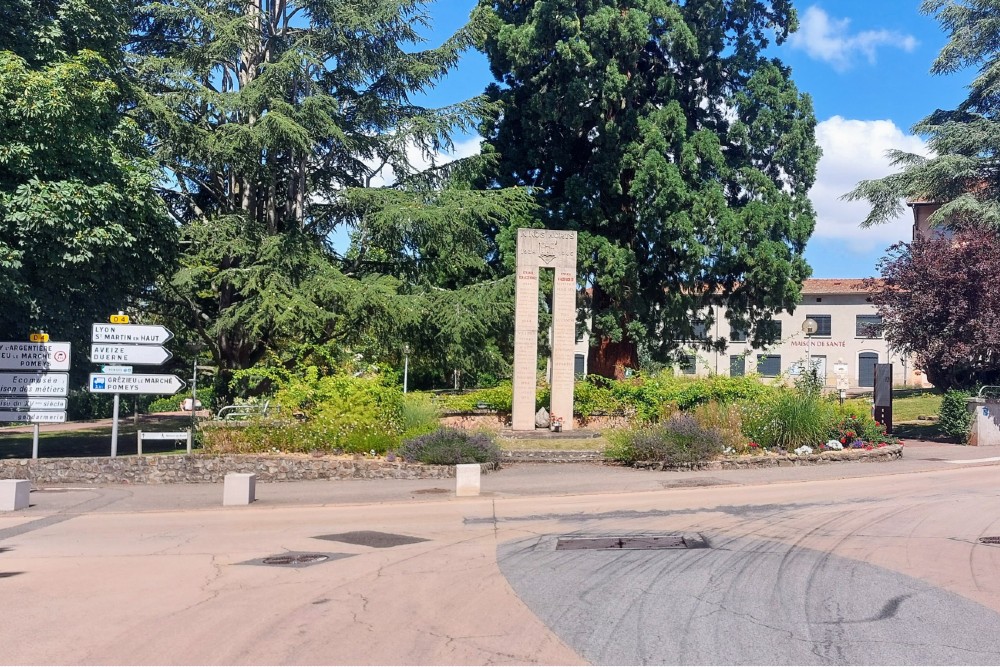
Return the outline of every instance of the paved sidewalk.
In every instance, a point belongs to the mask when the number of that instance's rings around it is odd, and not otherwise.
[[[639,470],[598,463],[515,463],[482,477],[482,497],[502,498],[592,495],[713,487],[752,486],[809,481],[848,479],[953,469],[961,467],[1000,465],[1000,450],[916,441],[906,443],[903,459],[889,462],[855,462],[745,470],[716,470],[685,472]],[[137,512],[215,509],[221,505],[223,484],[118,485],[92,486],[73,482],[69,484],[42,484],[31,493],[31,506],[24,515],[45,515],[54,513]],[[376,480],[328,480],[258,483],[254,507],[363,505],[393,503],[425,503],[454,501],[454,479],[420,480]],[[97,494],[103,499],[99,504],[91,502]]]

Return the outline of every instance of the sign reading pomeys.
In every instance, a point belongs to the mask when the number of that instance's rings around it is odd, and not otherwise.
[[[518,229],[516,278],[514,376],[512,415],[512,428],[519,431],[535,429],[535,411],[538,333],[538,297],[540,268],[549,267],[554,269],[554,288],[553,292],[550,421],[560,423],[563,430],[571,430],[573,426],[574,347],[576,340],[576,294],[577,232],[540,229]]]

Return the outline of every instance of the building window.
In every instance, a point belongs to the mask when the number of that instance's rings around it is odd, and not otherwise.
[[[581,354],[576,354],[574,361],[574,372],[577,377],[581,377],[585,376],[586,372],[586,359],[585,355]]]
[[[741,330],[731,326],[730,331],[730,342],[737,343],[745,343],[747,340],[747,333],[745,330]]]
[[[879,355],[873,352],[859,353],[858,380],[858,387],[868,387],[873,388],[875,385],[875,367],[879,361]]]
[[[681,372],[685,375],[692,375],[696,374],[696,356],[692,354],[683,354],[679,360],[679,365]]]
[[[817,329],[813,336],[816,337],[830,337],[832,334],[832,319],[831,315],[809,315],[808,318],[814,320],[817,324]]]
[[[764,377],[777,377],[781,371],[781,355],[757,355],[757,370],[760,375]]]
[[[735,377],[740,377],[745,375],[745,368],[746,362],[745,355],[730,355],[730,376]]]
[[[859,338],[882,338],[883,334],[883,324],[882,317],[878,315],[856,315],[856,336]]]
[[[781,321],[775,320],[763,320],[757,324],[758,333],[766,340],[777,341],[781,339],[782,333],[782,325]]]
[[[692,323],[692,340],[704,340],[707,338],[708,330],[706,322],[702,320],[697,320]]]

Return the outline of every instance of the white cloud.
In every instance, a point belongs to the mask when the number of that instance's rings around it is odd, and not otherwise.
[[[820,7],[813,5],[806,9],[801,18],[799,30],[789,38],[790,46],[804,51],[812,58],[830,63],[836,69],[841,71],[849,68],[858,54],[865,56],[870,64],[876,62],[876,52],[879,47],[887,46],[901,49],[907,52],[913,51],[918,45],[917,39],[910,35],[888,30],[869,30],[850,34],[850,18],[837,19],[830,16]]]
[[[816,132],[817,140],[823,151],[818,167],[816,183],[809,194],[817,213],[817,224],[813,237],[841,240],[850,251],[868,252],[911,237],[912,213],[908,207],[897,220],[863,230],[858,226],[870,212],[867,202],[850,202],[839,199],[854,188],[859,181],[884,177],[899,170],[891,166],[885,154],[891,148],[924,155],[928,153],[926,145],[919,137],[906,134],[890,120],[852,120],[836,116],[817,124]]]
[[[483,139],[477,135],[455,142],[453,150],[446,152],[441,152],[428,156],[415,144],[411,143],[407,145],[406,153],[408,162],[415,170],[420,171],[432,166],[440,166],[456,160],[478,154],[480,150],[480,143]],[[391,167],[387,166],[371,180],[371,187],[380,187],[393,184],[396,180],[396,176]],[[373,168],[378,165],[371,165]]]

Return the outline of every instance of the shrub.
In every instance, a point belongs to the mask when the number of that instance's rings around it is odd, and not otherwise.
[[[508,381],[495,387],[470,391],[459,394],[441,394],[433,396],[433,400],[441,411],[456,413],[467,413],[481,408],[480,406],[508,414],[511,410],[513,396],[512,383]],[[423,394],[429,396],[432,394]]]
[[[404,396],[400,419],[401,432],[404,438],[431,432],[438,427],[439,410],[437,406],[429,395],[422,393],[408,394]]]
[[[839,442],[846,448],[859,448],[899,443],[898,439],[886,433],[886,427],[877,423],[869,412],[867,406],[850,405],[846,404],[836,408],[837,419],[830,433],[831,438]]]
[[[947,436],[960,442],[965,442],[968,438],[972,424],[972,414],[968,411],[967,400],[971,395],[970,391],[950,390],[944,394],[942,398],[938,424],[941,431]]]
[[[690,413],[702,428],[718,432],[724,452],[737,453],[744,453],[748,449],[746,441],[742,433],[742,422],[739,408],[735,405],[719,403],[715,401],[695,407]]]
[[[610,445],[605,451],[606,458],[630,464],[640,461],[654,461],[672,465],[691,464],[710,460],[721,454],[726,446],[726,437],[719,429],[702,426],[691,413],[676,413],[663,422],[617,432],[609,437]]]
[[[404,440],[398,452],[407,462],[417,461],[428,464],[449,465],[476,463],[500,462],[501,450],[489,434],[478,432],[472,433],[458,429],[443,427],[429,433]]]
[[[776,448],[790,452],[803,445],[817,446],[827,441],[831,427],[835,419],[832,405],[816,395],[781,388],[768,399],[743,404],[741,408],[743,434],[749,440],[767,448]]]

